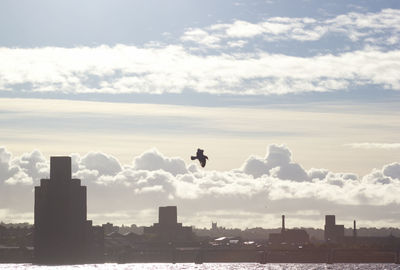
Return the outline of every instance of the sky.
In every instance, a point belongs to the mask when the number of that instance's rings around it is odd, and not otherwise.
[[[335,214],[338,223],[350,228],[355,218],[361,227],[400,227],[400,221],[400,26],[400,2],[396,0],[321,1],[257,0],[251,1],[137,0],[37,0],[2,0],[0,4],[0,221],[33,223],[33,189],[42,178],[49,178],[49,156],[70,155],[73,161],[73,177],[80,178],[88,188],[88,216],[96,224],[103,223],[149,225],[157,221],[158,206],[177,205],[180,223],[210,228],[212,221],[224,227],[251,228],[255,227],[278,228],[281,214],[286,214],[288,227],[323,227],[324,215]],[[205,169],[190,158],[199,147],[210,157]]]

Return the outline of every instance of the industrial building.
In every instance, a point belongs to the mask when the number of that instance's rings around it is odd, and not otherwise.
[[[308,233],[304,230],[300,229],[286,229],[285,226],[285,215],[282,215],[282,225],[281,232],[279,233],[273,233],[269,234],[269,241],[270,245],[274,246],[278,246],[286,244],[300,246],[309,244],[309,237]]]
[[[344,225],[337,225],[335,219],[335,215],[326,215],[325,217],[324,238],[325,242],[329,243],[333,243],[337,244],[338,243],[342,243],[344,239]]]
[[[326,243],[339,244],[348,247],[364,247],[387,248],[391,248],[400,249],[400,239],[391,235],[385,236],[359,236],[357,232],[356,220],[353,221],[353,232],[351,236],[345,236],[344,229],[344,225],[336,225],[335,220],[335,215],[325,215],[325,230],[324,234]]]

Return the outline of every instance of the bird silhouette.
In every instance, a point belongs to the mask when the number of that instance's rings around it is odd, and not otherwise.
[[[206,163],[206,161],[208,158],[207,156],[203,154],[204,152],[205,151],[201,149],[197,149],[197,151],[196,156],[191,156],[191,160],[195,160],[198,159],[200,163],[201,166],[204,167],[205,167]]]

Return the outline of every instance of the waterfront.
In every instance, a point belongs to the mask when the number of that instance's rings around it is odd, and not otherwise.
[[[273,263],[264,265],[256,263],[207,263],[203,264],[183,263],[174,264],[166,263],[148,263],[126,264],[116,264],[90,264],[74,265],[52,266],[44,266],[28,264],[0,264],[0,269],[38,269],[42,270],[47,269],[56,269],[60,270],[67,269],[94,269],[98,270],[107,269],[124,270],[128,269],[141,270],[159,270],[163,269],[174,270],[186,270],[190,269],[207,270],[226,270],[224,269],[235,270],[243,269],[250,270],[254,269],[261,270],[322,270],[326,269],[335,270],[347,269],[354,270],[378,270],[382,269],[389,270],[400,269],[400,265],[392,264],[285,264]]]

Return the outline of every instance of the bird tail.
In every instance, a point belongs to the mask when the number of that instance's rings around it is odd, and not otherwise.
[[[191,156],[191,160],[194,160],[198,157],[195,156]]]

